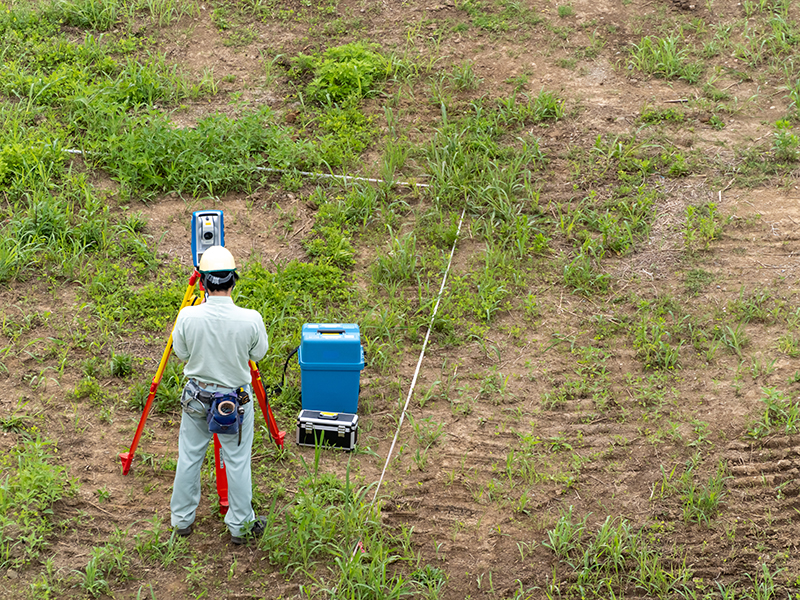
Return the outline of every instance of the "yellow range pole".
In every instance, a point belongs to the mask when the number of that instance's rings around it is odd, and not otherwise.
[[[130,469],[135,452],[137,447],[153,402],[154,398],[173,347],[172,333],[169,337],[160,362],[151,384],[147,400],[145,405],[134,437],[129,451],[120,453],[118,457],[122,460],[123,475],[127,475]],[[194,270],[191,276],[178,312],[186,306],[193,305],[198,299],[194,294],[195,285],[199,277],[198,271]]]

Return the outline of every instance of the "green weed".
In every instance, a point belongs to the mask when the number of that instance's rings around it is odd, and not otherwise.
[[[124,7],[120,1],[114,0],[107,2],[100,0],[64,0],[60,7],[64,14],[67,23],[74,26],[92,29],[99,31],[106,31],[114,25]]]
[[[543,546],[549,548],[559,559],[566,559],[571,557],[580,547],[581,542],[586,529],[586,517],[576,522],[573,515],[573,508],[571,505],[567,511],[563,511],[555,527],[547,532],[547,541],[542,543]]]
[[[773,151],[777,160],[781,160],[795,162],[800,160],[800,137],[795,133],[793,133],[793,126],[786,120],[780,120],[775,122],[775,130],[773,138]]]
[[[660,109],[649,107],[642,111],[640,118],[641,122],[649,124],[667,122],[682,123],[685,119],[684,113],[678,110],[672,108],[664,109]]]
[[[75,484],[68,479],[66,467],[58,466],[55,455],[56,450],[52,443],[38,437],[21,438],[11,452],[4,454],[2,461],[3,470],[6,474],[0,484],[0,568],[19,568],[38,559],[55,524],[51,506],[65,495]]]
[[[112,376],[123,378],[130,377],[133,373],[133,356],[127,353],[118,353],[112,352],[109,362],[109,370]]]
[[[161,518],[157,515],[147,521],[151,526],[134,536],[134,550],[143,561],[167,567],[188,556],[188,543],[185,537],[176,536],[171,527],[165,526]]]
[[[716,473],[710,476],[707,482],[699,485],[692,481],[683,489],[680,498],[683,504],[684,521],[703,523],[707,526],[711,525],[711,521],[718,513],[726,495],[726,481],[730,478],[724,465],[720,463]]]
[[[699,268],[687,271],[684,277],[684,282],[687,292],[695,296],[699,294],[704,289],[715,279],[715,275],[712,273]]]
[[[688,206],[686,216],[683,232],[684,242],[687,249],[692,249],[701,244],[706,251],[710,246],[711,242],[719,238],[722,233],[722,227],[721,218],[714,203],[708,203],[700,206]]]
[[[284,506],[278,504],[277,497],[273,498],[267,517],[268,523],[264,535],[259,541],[259,547],[270,554],[272,560],[287,574],[300,572],[315,573],[318,564],[325,560],[331,561],[333,582],[338,592],[346,590],[349,597],[355,597],[355,590],[360,590],[386,598],[396,598],[410,592],[410,578],[401,572],[404,563],[409,561],[410,547],[402,533],[394,535],[382,526],[372,506],[367,500],[368,488],[353,488],[348,467],[344,482],[331,474],[319,472],[319,451],[316,451],[313,466],[306,465],[307,473],[291,502]],[[318,578],[317,590],[331,594],[331,588]],[[394,562],[392,570],[386,568]]]
[[[386,60],[363,43],[353,43],[342,46],[330,48],[311,64],[314,77],[307,87],[308,95],[320,103],[331,102],[340,102],[352,97],[362,98],[372,93],[374,85],[388,74]]]
[[[217,195],[228,191],[250,189],[255,169],[266,165],[263,156],[267,156],[270,167],[281,168],[307,165],[300,155],[311,156],[315,153],[308,144],[292,142],[287,131],[275,124],[271,113],[267,108],[257,112],[245,113],[235,120],[217,114],[203,119],[192,129],[176,129],[163,117],[153,114],[135,120],[130,125],[130,132],[123,135],[110,147],[103,163],[113,176],[123,184],[135,190],[153,190],[183,192],[193,195]]]
[[[769,323],[774,321],[779,316],[781,309],[781,303],[775,301],[767,290],[756,290],[748,293],[742,286],[738,298],[728,303],[728,313],[734,316],[743,323],[749,323],[753,322],[762,323]]]
[[[424,257],[417,252],[417,242],[416,237],[413,233],[400,237],[392,237],[389,251],[378,256],[373,264],[372,271],[373,281],[378,284],[386,282],[410,283],[416,280],[419,271],[424,268]]]
[[[696,83],[699,79],[702,72],[702,66],[689,61],[689,50],[678,36],[671,36],[664,38],[645,36],[638,44],[634,44],[630,51],[631,65],[646,74],[653,75],[667,79],[683,79],[690,83]]]
[[[800,402],[794,401],[785,393],[775,388],[762,388],[762,401],[766,406],[761,416],[750,424],[746,432],[748,436],[757,439],[763,438],[780,430],[787,435],[797,433],[800,428]]]
[[[571,512],[563,514],[555,529],[547,531],[549,543],[542,544],[554,550],[561,566],[569,574],[562,580],[553,579],[549,586],[549,597],[602,597],[619,598],[615,590],[621,593],[628,584],[652,597],[670,597],[685,590],[692,577],[692,572],[684,565],[675,567],[647,542],[644,532],[636,532],[628,521],[608,516],[594,534],[585,533],[586,518],[575,523]],[[567,540],[566,544],[557,544],[559,539]]]
[[[451,74],[453,85],[457,91],[472,91],[478,89],[482,80],[476,76],[473,70],[472,63],[468,62],[464,62],[453,67]]]
[[[574,15],[574,10],[571,5],[565,4],[567,5],[559,5],[557,11],[559,18],[566,18]]]
[[[603,294],[608,291],[611,281],[611,276],[605,273],[599,273],[596,264],[603,255],[602,250],[599,254],[590,250],[590,246],[585,245],[583,250],[569,262],[565,262],[563,269],[563,283],[577,293],[587,296],[592,296],[596,294]]]
[[[420,447],[427,449],[446,438],[445,429],[445,424],[440,422],[435,422],[430,417],[423,419],[417,420],[410,414],[408,414],[414,432],[414,436]]]
[[[467,13],[470,17],[473,26],[494,34],[498,34],[502,32],[515,31],[521,28],[534,26],[540,22],[541,18],[531,9],[510,0],[502,0],[492,5],[482,0],[465,0],[457,5],[458,9]]]

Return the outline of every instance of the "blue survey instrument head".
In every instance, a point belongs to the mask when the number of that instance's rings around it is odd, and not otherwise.
[[[224,246],[224,237],[223,214],[221,210],[208,210],[204,211],[195,211],[192,215],[192,233],[191,248],[193,264],[196,269],[198,267],[202,254],[212,246]]]

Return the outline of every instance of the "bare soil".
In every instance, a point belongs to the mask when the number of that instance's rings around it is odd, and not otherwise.
[[[742,437],[750,419],[761,407],[762,387],[783,387],[797,368],[796,361],[774,351],[779,326],[748,325],[748,356],[775,360],[772,372],[752,377],[749,363],[721,349],[713,363],[684,347],[683,367],[668,384],[672,389],[651,430],[624,377],[644,374],[628,337],[591,340],[590,320],[599,315],[622,317],[633,309],[610,301],[634,291],[645,300],[668,294],[698,307],[725,309],[744,290],[767,289],[793,309],[797,302],[796,257],[800,249],[800,195],[797,169],[777,187],[749,189],[719,186],[710,175],[665,180],[666,201],[659,208],[651,240],[639,252],[607,262],[615,280],[609,298],[582,298],[545,279],[535,291],[542,313],[534,324],[515,311],[499,316],[488,338],[445,348],[435,336],[423,362],[410,410],[415,418],[445,423],[445,441],[431,452],[424,472],[413,461],[416,443],[407,420],[384,486],[383,518],[390,527],[413,527],[413,541],[424,562],[440,565],[449,575],[443,599],[511,598],[518,588],[545,587],[556,560],[541,544],[562,509],[572,506],[594,526],[612,514],[653,529],[662,547],[675,550],[705,582],[736,580],[782,551],[786,577],[800,575],[798,553],[800,437],[775,435],[758,444]],[[573,0],[574,15],[566,23],[576,27],[566,41],[544,26],[495,36],[473,27],[438,41],[437,69],[467,61],[483,81],[476,95],[509,95],[509,78],[530,75],[524,91],[554,90],[567,99],[570,118],[540,131],[542,150],[555,161],[542,185],[541,204],[574,198],[567,156],[573,146],[591,146],[595,138],[635,133],[643,106],[670,107],[666,102],[695,97],[697,86],[649,78],[625,68],[625,50],[665,14],[713,20],[742,13],[741,3],[730,0],[692,3],[684,0]],[[89,401],[72,399],[81,360],[111,350],[105,347],[70,352],[68,369],[56,377],[54,360],[7,359],[8,374],[0,375],[0,409],[4,415],[20,410],[41,416],[40,427],[57,440],[59,457],[81,484],[79,493],[56,504],[56,518],[82,525],[52,539],[57,569],[84,569],[90,549],[118,528],[139,531],[155,513],[168,520],[171,478],[138,459],[128,477],[121,474],[118,456],[129,444],[140,415],[119,405],[110,424],[102,424]],[[210,70],[223,81],[215,99],[196,102],[175,113],[173,122],[186,128],[210,113],[237,114],[239,103],[268,104],[291,120],[293,106],[282,94],[285,78],[265,89],[262,57],[315,51],[325,44],[324,36],[308,37],[306,22],[250,22],[258,37],[245,47],[229,47],[211,19],[212,5],[203,5],[201,15],[156,32],[169,60],[198,75]],[[189,270],[189,221],[192,210],[214,207],[226,211],[226,244],[241,261],[256,260],[268,265],[306,257],[300,242],[310,231],[314,210],[305,203],[312,182],[292,193],[273,185],[204,202],[170,196],[131,208],[147,217],[147,232],[164,256],[178,257]],[[208,574],[210,596],[233,598],[301,598],[298,581],[288,580],[255,547],[232,548],[215,510],[213,489],[208,485],[191,546],[234,570]],[[771,124],[786,114],[787,99],[764,80],[741,81],[725,71],[716,84],[739,98],[742,106],[718,132],[708,125],[708,114],[689,114],[691,124],[670,137],[677,147],[716,155],[771,135]],[[410,345],[391,381],[367,369],[362,376],[362,443],[376,454],[324,454],[321,468],[342,473],[349,460],[362,483],[377,481],[395,431],[397,398],[406,396],[419,354]],[[563,439],[584,462],[574,486],[550,480],[531,486],[525,510],[514,511],[511,498],[490,497],[491,482],[502,479],[507,456],[525,431],[545,440]],[[362,20],[360,34],[390,49],[404,49],[413,26],[429,45],[436,26],[468,21],[452,2],[342,0],[338,14]],[[700,449],[710,473],[719,459],[728,463],[732,477],[722,514],[712,528],[683,522],[678,501],[653,499],[663,471],[683,464]],[[39,345],[55,334],[54,319],[78,330],[83,313],[81,288],[71,283],[54,290],[34,281],[0,290],[3,315],[52,314],[13,343]],[[541,397],[574,376],[577,365],[568,343],[554,343],[554,333],[612,354],[613,400],[601,414],[587,397],[571,400],[551,411],[543,407]],[[732,218],[722,237],[706,251],[686,255],[680,230],[686,206],[711,201]],[[145,578],[114,587],[114,598],[134,598],[146,582],[159,599],[191,597],[182,570],[150,569]],[[156,368],[168,331],[163,334],[113,340],[113,348],[137,356],[137,378],[145,381]],[[139,456],[176,456],[178,416],[153,414]],[[404,99],[398,112],[407,131],[429,131],[440,111],[422,98]],[[440,396],[419,407],[421,393],[448,377],[452,388],[477,398],[474,411],[461,416]],[[468,271],[483,248],[470,234],[468,222],[454,259],[452,276]],[[597,57],[563,69],[557,60],[588,44],[593,31],[602,31],[606,43]],[[23,597],[36,572],[6,573],[3,596]],[[713,282],[693,298],[685,288],[685,271],[698,267],[713,274]],[[494,369],[508,379],[503,394],[480,395],[480,382]],[[552,22],[559,23],[555,3],[524,0]],[[554,450],[544,472],[559,473],[568,467],[566,456]],[[110,379],[102,384],[124,402],[128,383]],[[357,257],[356,278],[364,279],[370,258],[367,248]],[[255,460],[274,461],[274,448],[254,448]],[[694,446],[696,421],[709,423],[706,438]],[[0,453],[14,446],[16,433],[0,434]],[[280,425],[293,437],[294,421],[283,414]],[[314,451],[288,444],[292,453],[310,457]],[[656,435],[666,422],[674,424],[673,435]],[[301,12],[304,4],[293,0],[280,5]],[[535,544],[521,559],[519,543]],[[725,58],[722,65],[737,68],[737,58]],[[351,40],[346,36],[329,39],[331,45]],[[412,205],[431,201],[408,196]]]

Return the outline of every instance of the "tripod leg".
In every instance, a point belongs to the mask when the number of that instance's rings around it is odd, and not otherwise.
[[[285,431],[280,432],[266,397],[266,393],[258,367],[252,360],[249,364],[251,372],[251,379],[254,392],[265,419],[270,434],[278,447],[283,449],[284,445]]]
[[[225,465],[221,455],[221,449],[219,440],[217,434],[213,434],[214,444],[215,465],[217,490],[219,498],[220,510],[220,515],[225,515],[229,509],[228,494],[228,486]]]
[[[118,457],[122,460],[123,475],[127,475],[130,469],[134,455],[140,439],[156,393],[168,360],[172,350],[172,335],[170,334],[158,368],[152,380],[149,392],[140,420],[129,451],[120,453]],[[195,270],[190,279],[178,312],[187,305],[194,303],[194,288],[199,274]]]

